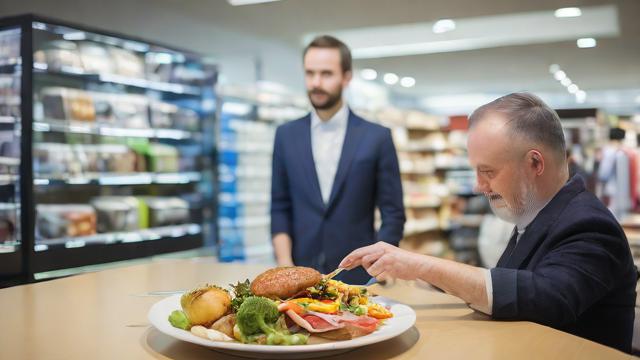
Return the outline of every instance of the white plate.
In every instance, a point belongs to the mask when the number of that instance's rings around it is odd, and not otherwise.
[[[159,301],[152,306],[148,314],[148,318],[152,325],[161,332],[177,339],[208,347],[221,352],[247,357],[263,358],[276,357],[280,359],[285,358],[297,358],[326,356],[347,351],[356,348],[390,339],[403,333],[414,325],[416,318],[414,310],[408,306],[383,297],[374,297],[374,301],[381,304],[390,306],[394,317],[386,320],[384,325],[380,326],[376,331],[370,334],[350,340],[305,345],[285,346],[245,344],[237,342],[224,342],[207,340],[196,336],[187,331],[175,328],[169,323],[168,318],[172,311],[181,309],[180,302],[181,295],[177,294]]]

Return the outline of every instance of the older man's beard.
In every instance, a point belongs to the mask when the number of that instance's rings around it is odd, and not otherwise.
[[[496,193],[485,193],[485,195],[489,201],[490,206],[495,215],[499,218],[510,223],[517,224],[523,219],[527,218],[534,212],[538,210],[539,202],[536,195],[535,188],[532,183],[526,181],[520,182],[520,191],[516,194],[513,195],[511,199],[506,199]]]

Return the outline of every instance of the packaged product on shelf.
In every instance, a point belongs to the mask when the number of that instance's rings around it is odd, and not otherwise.
[[[49,87],[43,89],[41,94],[45,117],[56,120],[89,121],[94,121],[96,117],[95,109],[91,95],[86,91],[68,88],[54,87]]]
[[[179,153],[177,148],[173,146],[164,144],[153,143],[149,145],[147,155],[148,161],[147,165],[150,172],[175,172],[179,171]]]
[[[435,130],[448,126],[448,119],[447,117],[431,115],[418,111],[408,111],[406,117],[406,124],[407,128],[414,129],[420,129]]]
[[[140,212],[141,224],[151,228],[170,225],[184,224],[189,222],[189,207],[187,201],[176,197],[140,197],[139,200],[141,201]]]
[[[122,76],[143,79],[145,76],[145,67],[143,58],[139,55],[132,51],[116,47],[109,47],[109,53],[110,53],[115,66],[115,73]]]
[[[34,175],[39,176],[49,176],[57,178],[67,175],[77,175],[81,173],[82,169],[80,165],[76,160],[72,150],[70,146],[66,144],[50,143],[38,143],[33,145],[33,167]]]
[[[0,131],[0,157],[9,157],[18,158],[20,155],[20,138],[15,136],[13,131],[9,130],[7,131]]]
[[[213,82],[217,73],[217,68],[213,65],[191,62],[187,62],[174,64],[172,69],[171,82],[173,82],[197,86]]]
[[[154,128],[173,129],[189,131],[197,131],[199,127],[199,117],[197,113],[190,109],[180,107],[174,104],[160,101],[153,101],[150,103],[151,115],[151,123]]]
[[[112,105],[114,97],[112,94],[100,93],[94,93],[92,94],[96,116],[96,121],[102,124],[111,125],[116,124],[116,119],[113,105]]]
[[[128,94],[124,95],[112,96],[112,106],[117,126],[125,128],[149,128],[148,109],[148,100],[145,96],[139,95]]]
[[[172,61],[173,59],[171,54],[164,52],[153,52],[151,51],[145,54],[145,68],[146,78],[149,80],[161,82],[168,82],[171,80],[171,76],[173,65]]]
[[[34,53],[34,62],[47,64],[47,70],[60,71],[83,72],[82,62],[80,58],[77,45],[75,42],[64,40],[53,40],[43,44],[42,48],[38,50]]]
[[[184,144],[178,145],[177,149],[180,155],[178,165],[180,171],[197,171],[201,159],[202,153],[202,145],[195,143],[186,143]]]
[[[91,199],[91,205],[95,208],[97,215],[97,231],[100,233],[129,231],[133,231],[139,229],[139,201],[137,198],[128,196],[104,196]]]
[[[136,158],[135,154],[130,148],[125,145],[119,144],[98,144],[96,145],[75,145],[74,149],[77,159],[83,163],[83,170],[87,172],[127,173],[135,172],[136,168]]]
[[[9,74],[0,74],[0,116],[20,117],[20,106],[21,102],[20,95],[20,78]]]
[[[173,128],[173,122],[172,115],[177,112],[178,108],[177,106],[172,104],[160,101],[151,101],[150,104],[151,116],[150,121],[153,128]]]
[[[97,43],[88,41],[83,41],[78,44],[79,53],[85,72],[96,74],[110,74],[114,73],[114,65],[111,59],[111,57],[106,47]]]
[[[16,240],[15,236],[16,222],[16,215],[15,208],[3,207],[5,208],[0,208],[0,243],[11,242]]]
[[[20,29],[10,29],[6,30],[0,31],[0,57],[3,58],[8,59],[20,57]]]
[[[84,236],[92,235],[96,233],[96,214],[93,206],[82,204],[57,204],[53,205],[47,204],[39,204],[36,208],[36,237],[43,239],[49,239]]]

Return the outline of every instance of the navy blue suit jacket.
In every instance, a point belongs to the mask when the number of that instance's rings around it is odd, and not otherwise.
[[[583,180],[574,176],[554,197],[526,229],[512,252],[508,250],[503,254],[496,268],[491,269],[493,292],[493,318],[507,320],[529,320],[559,329],[627,352],[631,352],[637,275],[625,234],[609,210],[593,195],[585,190]]]
[[[349,111],[347,128],[341,155],[328,204],[323,202],[312,152],[310,115],[282,125],[276,130],[272,168],[271,214],[271,234],[286,233],[292,237],[292,256],[296,265],[313,267],[324,273],[334,270],[343,258],[354,249],[372,244],[378,240],[397,245],[402,237],[405,219],[401,181],[397,157],[390,130],[382,126],[366,121]],[[356,284],[365,283],[370,277],[361,267],[338,275],[337,279]],[[374,228],[374,211],[376,206],[381,210],[382,224],[377,234]]]

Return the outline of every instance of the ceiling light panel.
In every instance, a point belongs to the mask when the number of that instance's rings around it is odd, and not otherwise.
[[[432,30],[436,22],[430,22],[340,30],[330,33],[342,40],[350,46],[354,58],[358,59],[400,56],[459,51],[505,46],[535,44],[565,41],[574,41],[579,38],[592,37],[614,37],[620,35],[617,7],[613,5],[586,7],[581,9],[582,15],[569,20],[555,17],[553,10],[536,12],[518,13],[483,17],[455,19],[455,31],[436,34]],[[307,34],[304,38],[305,44],[317,34]]]

